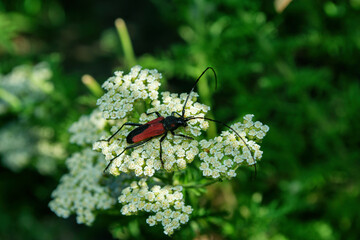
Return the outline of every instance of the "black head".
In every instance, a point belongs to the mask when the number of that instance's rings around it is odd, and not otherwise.
[[[163,121],[164,128],[169,131],[173,131],[177,129],[177,128],[181,126],[186,127],[187,125],[187,120],[180,116],[181,117],[171,116],[173,115],[166,117]]]
[[[190,91],[184,103],[183,109],[182,111],[182,115],[181,115],[184,120],[185,112],[185,107],[190,96],[198,82],[201,78],[206,72],[207,70],[211,69],[213,71],[215,78],[215,88],[217,88],[217,78],[215,70],[211,67],[207,67],[198,78]]]

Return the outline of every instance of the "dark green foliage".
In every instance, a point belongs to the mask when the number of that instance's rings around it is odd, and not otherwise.
[[[139,64],[147,68],[157,68],[168,81],[166,89],[177,92],[187,92],[196,77],[208,66],[215,67],[220,85],[215,93],[211,78],[199,82],[198,91],[202,102],[211,105],[213,117],[224,122],[235,122],[248,113],[255,113],[255,119],[269,125],[270,129],[262,144],[263,160],[257,165],[258,175],[252,181],[251,169],[240,169],[235,179],[191,192],[187,198],[193,206],[200,206],[190,223],[174,234],[175,239],[202,237],[224,239],[360,239],[359,176],[360,160],[360,110],[360,1],[294,1],[280,14],[275,12],[272,1],[237,0],[213,1],[158,1],[148,2],[88,1],[80,3],[65,1],[18,1],[0,5],[0,26],[0,72],[4,75],[17,65],[47,60],[55,52],[62,57],[53,80],[58,90],[44,106],[50,114],[44,119],[29,118],[33,125],[41,124],[53,128],[58,135],[57,140],[67,146],[67,126],[94,106],[94,100],[80,84],[81,74],[89,73],[102,82],[115,68],[120,69],[126,65],[113,25],[114,18],[123,17],[127,23]],[[28,170],[16,174],[1,168],[1,195],[8,194],[20,200],[13,202],[8,197],[1,200],[0,239],[40,239],[73,238],[99,239],[99,233],[111,224],[113,236],[130,238],[164,237],[160,228],[149,228],[141,218],[132,218],[100,216],[92,228],[74,226],[57,217],[45,207],[63,169],[61,164],[57,176],[36,178],[33,185],[27,184],[27,188],[48,196],[21,196],[10,191],[8,184],[20,190],[23,181],[37,174]],[[16,112],[0,117],[1,125],[24,117]],[[41,181],[50,181],[40,191]],[[70,232],[68,236],[57,235],[64,230]],[[79,227],[82,233],[76,236]],[[30,227],[25,222],[34,223]],[[29,227],[33,233],[28,235]],[[87,231],[95,234],[83,234]],[[17,205],[6,208],[10,204]]]

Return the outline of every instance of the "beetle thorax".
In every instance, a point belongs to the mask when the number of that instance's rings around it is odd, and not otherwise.
[[[183,117],[167,116],[163,121],[164,128],[169,131],[173,131],[177,129],[178,127],[182,126],[184,127],[188,125]]]

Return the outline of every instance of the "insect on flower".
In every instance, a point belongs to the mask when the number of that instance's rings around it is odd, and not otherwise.
[[[245,145],[251,154],[251,151],[248,145],[242,137],[232,128],[228,125],[220,121],[199,116],[193,116],[185,117],[185,108],[190,96],[198,82],[201,78],[209,69],[213,71],[215,78],[215,87],[217,87],[217,78],[215,70],[211,67],[207,67],[197,79],[195,83],[191,89],[184,103],[183,108],[181,114],[177,112],[172,112],[170,116],[164,117],[158,111],[146,113],[146,115],[156,114],[157,118],[148,122],[144,124],[128,122],[124,123],[116,132],[107,139],[99,140],[110,142],[119,131],[125,126],[133,126],[137,127],[129,133],[126,138],[126,142],[132,145],[126,146],[122,152],[111,159],[108,164],[104,170],[105,173],[114,160],[123,154],[126,150],[140,146],[148,142],[154,138],[160,137],[160,160],[164,168],[164,163],[162,157],[162,143],[166,137],[169,132],[174,136],[178,136],[193,140],[193,138],[185,135],[174,133],[180,127],[186,127],[188,121],[196,119],[202,119],[210,121],[221,124],[226,127],[232,130],[242,141]],[[255,163],[256,162],[253,156],[252,157]],[[255,166],[255,173],[256,171],[256,164]]]

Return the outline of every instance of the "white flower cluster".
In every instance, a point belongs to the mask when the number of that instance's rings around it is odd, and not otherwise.
[[[83,146],[87,144],[91,144],[98,140],[99,140],[99,136],[107,135],[104,129],[106,124],[106,120],[102,117],[102,113],[99,110],[95,109],[90,115],[86,116],[81,116],[79,120],[71,125],[69,129],[70,134],[71,134],[70,138],[70,142],[78,145]]]
[[[63,163],[63,158],[64,160],[66,156],[66,152],[62,144],[58,142],[51,142],[47,139],[43,137],[41,138],[40,138],[36,144],[37,156],[37,161],[35,162],[35,166],[41,174],[52,174],[57,171],[57,168],[59,164],[59,162]],[[34,146],[34,143],[32,143],[32,146]]]
[[[60,183],[52,194],[53,200],[49,203],[49,207],[60,217],[67,218],[72,213],[76,213],[78,224],[83,223],[89,226],[95,219],[95,212],[98,210],[103,210],[110,209],[115,204],[116,200],[112,197],[111,197],[109,188],[102,186],[99,182],[102,177],[102,171],[105,167],[103,158],[101,154],[95,152],[87,148],[81,152],[75,154],[66,160],[66,164],[70,171],[70,172],[62,177]]]
[[[241,123],[237,123],[233,126],[241,131],[246,133],[246,137],[250,140],[258,141],[263,139],[268,131],[269,131],[269,127],[267,125],[263,125],[260,121],[253,122],[252,119],[255,116],[253,114],[249,114],[245,115],[243,119],[244,119],[243,124]]]
[[[33,142],[33,138],[30,133],[26,130],[22,129],[21,125],[13,124],[9,124],[0,129],[0,153],[2,154],[2,158],[3,164],[9,168],[14,171],[18,171],[26,166],[30,163],[32,157],[35,155],[36,151],[32,144]]]
[[[192,207],[189,205],[185,205],[184,198],[181,186],[169,186],[161,187],[156,185],[149,189],[145,179],[141,179],[139,182],[133,182],[130,187],[125,188],[119,198],[119,202],[123,204],[121,211],[122,215],[132,215],[136,214],[140,211],[143,211],[154,214],[147,218],[146,222],[151,226],[161,223],[164,228],[164,233],[167,235],[172,235],[175,229],[179,229],[181,224],[186,224],[189,220],[189,216],[192,212]]]
[[[204,176],[215,178],[223,177],[227,178],[236,177],[236,169],[241,165],[253,165],[261,159],[263,153],[260,149],[260,146],[256,142],[260,141],[265,136],[269,129],[268,125],[263,125],[260,121],[253,122],[252,119],[254,115],[249,114],[244,117],[244,122],[233,124],[231,127],[243,138],[241,139],[231,130],[223,131],[220,136],[210,140],[201,140],[200,144],[202,151],[199,155],[202,162],[199,169],[202,171]]]
[[[149,100],[154,100],[158,98],[158,90],[160,86],[160,79],[162,78],[161,74],[156,71],[158,70],[150,70],[146,69],[142,70],[140,66],[136,66],[131,69],[129,74],[125,75],[120,71],[115,72],[115,76],[111,77],[101,86],[108,91],[108,92],[98,99],[97,104],[102,112],[105,119],[122,119],[126,117],[128,113],[133,110],[135,101],[139,99],[144,100],[151,99]]]
[[[30,128],[28,125],[17,123],[9,124],[0,129],[0,154],[2,154],[2,163],[13,171],[18,171],[32,164],[41,174],[52,174],[56,170],[57,162],[65,156],[65,151],[61,144],[50,142],[51,134],[51,129],[40,127],[34,127]]]
[[[160,148],[159,137],[157,137],[141,146],[130,149],[114,160],[109,168],[109,172],[113,175],[118,175],[122,172],[127,173],[134,172],[136,176],[153,176],[156,170],[162,169],[162,165],[160,159]],[[168,171],[172,171],[185,169],[188,163],[192,162],[199,152],[198,141],[189,139],[179,136],[173,136],[170,132],[162,143],[162,159],[164,163],[164,169]],[[181,94],[180,97],[176,94],[172,94],[163,91],[161,100],[156,100],[152,102],[152,108],[146,112],[158,112],[163,116],[169,116],[174,111],[181,113],[187,94]],[[96,142],[93,146],[94,149],[100,149],[108,161],[116,156],[123,151],[125,147],[130,146],[126,142],[126,137],[133,128],[127,126],[123,128],[111,142],[102,141]],[[208,122],[201,119],[195,119],[188,122],[188,126],[184,128],[180,127],[175,132],[175,134],[183,134],[192,137],[199,136],[202,130],[208,129]],[[192,93],[192,99],[189,99],[185,110],[187,115],[203,117],[210,107],[196,102],[197,93]],[[145,123],[156,118],[156,114],[146,115],[144,112],[140,117],[139,122]],[[118,126],[112,129],[113,134],[118,128]]]
[[[8,94],[5,95],[10,95],[20,100],[22,104],[33,104],[43,99],[46,94],[50,93],[54,89],[53,84],[49,81],[52,76],[52,72],[47,63],[43,62],[34,66],[24,65],[19,66],[13,69],[9,74],[2,76],[0,74],[0,88]],[[0,101],[0,107],[4,112],[7,107],[7,103]]]

